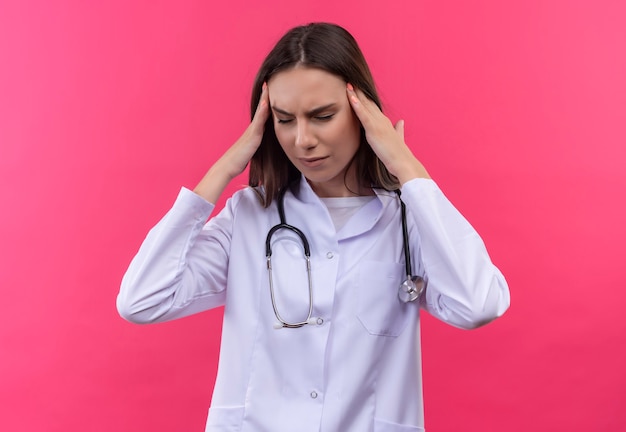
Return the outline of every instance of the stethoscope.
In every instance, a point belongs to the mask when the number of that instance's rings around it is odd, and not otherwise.
[[[313,304],[313,292],[311,275],[310,252],[310,248],[309,243],[304,233],[296,227],[286,223],[284,208],[284,196],[288,188],[283,188],[279,193],[277,200],[277,207],[280,219],[280,223],[271,228],[268,233],[266,239],[266,255],[271,301],[274,312],[278,322],[275,326],[277,328],[299,328],[307,324],[314,324],[318,323],[319,319],[312,318]],[[309,305],[306,319],[299,322],[289,322],[282,318],[278,310],[276,303],[272,273],[272,267],[271,258],[272,254],[271,245],[272,236],[278,231],[283,229],[288,230],[294,233],[299,237],[302,244],[305,259],[308,282]],[[406,303],[418,299],[426,287],[426,282],[420,275],[411,275],[411,258],[408,243],[408,230],[406,216],[406,207],[400,196],[400,190],[395,190],[400,201],[403,237],[403,248],[405,259],[405,266],[406,278],[402,283],[398,290],[398,297],[401,302]]]

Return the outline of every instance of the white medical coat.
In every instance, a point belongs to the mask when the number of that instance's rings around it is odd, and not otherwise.
[[[205,431],[338,432],[423,431],[423,418],[419,305],[438,318],[460,328],[474,328],[498,317],[509,307],[509,292],[504,277],[492,263],[479,235],[446,198],[433,180],[415,179],[402,186],[402,197],[407,209],[413,272],[424,276],[429,284],[419,303],[401,303],[396,293],[405,276],[400,206],[396,193],[377,190],[377,197],[360,209],[338,233],[326,208],[304,179],[284,197],[286,221],[304,231],[310,244],[313,291],[313,315],[318,323],[297,329],[275,329],[277,321],[271,303],[265,252],[266,236],[270,228],[280,222],[275,202],[265,210],[251,187],[237,192],[228,201],[222,211],[207,222],[215,206],[187,189],[182,189],[172,209],[149,233],[123,279],[117,302],[119,313],[131,322],[150,323],[169,320],[225,305],[219,368]],[[302,321],[308,313],[308,285],[301,242],[291,231],[279,230],[272,239],[274,285],[278,310],[287,321]]]

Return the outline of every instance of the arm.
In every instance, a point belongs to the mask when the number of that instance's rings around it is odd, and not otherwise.
[[[117,307],[121,316],[130,321],[140,323],[149,323],[169,320],[185,316],[224,304],[233,216],[237,200],[229,200],[225,209],[217,216],[204,225],[221,193],[231,180],[242,172],[260,144],[263,135],[264,125],[269,116],[269,104],[266,85],[264,84],[258,107],[252,121],[244,133],[209,170],[193,191],[183,189],[173,207],[166,215],[150,232],[124,275],[117,301]]]
[[[413,179],[402,186],[402,197],[408,209],[408,215],[415,223],[419,239],[416,246],[414,242],[411,249],[421,265],[428,281],[427,288],[420,299],[421,303],[430,314],[454,326],[466,329],[472,329],[488,323],[500,316],[509,308],[510,296],[507,284],[502,274],[491,261],[482,239],[472,226],[452,204],[432,180],[422,179]]]
[[[422,304],[430,313],[448,323],[461,328],[474,328],[487,323],[504,313],[509,306],[510,294],[504,277],[491,261],[481,238],[469,223],[451,204],[431,179],[423,165],[413,154],[404,141],[404,122],[400,121],[394,126],[378,107],[359,90],[347,84],[347,95],[353,109],[364,127],[368,143],[390,172],[398,178],[402,187],[402,197],[415,223],[420,240],[412,248],[420,258],[428,283],[425,293],[420,300]]]
[[[165,321],[178,318],[222,305],[225,298],[232,215],[233,210],[230,202],[225,209],[208,224],[203,225],[215,206],[187,189],[182,189],[173,207],[165,216],[148,234],[123,278],[117,301],[117,307],[120,315],[131,322],[140,323],[149,323]]]

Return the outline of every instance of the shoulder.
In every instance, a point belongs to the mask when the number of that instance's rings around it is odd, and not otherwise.
[[[250,187],[245,187],[231,194],[226,201],[223,208],[216,214],[207,221],[206,229],[216,226],[231,227],[239,226],[240,228],[248,226],[262,219],[267,210],[262,206],[261,201],[256,190]]]
[[[227,204],[231,209],[231,211],[235,214],[242,212],[242,211],[247,213],[258,214],[262,213],[266,211],[262,204],[263,189],[260,187],[251,187],[247,186],[237,191],[228,199]]]

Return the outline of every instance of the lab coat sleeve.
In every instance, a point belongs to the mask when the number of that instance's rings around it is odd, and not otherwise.
[[[179,318],[216,307],[224,304],[227,281],[229,251],[232,228],[233,198],[220,213],[206,222],[215,206],[186,188],[182,188],[171,209],[148,234],[123,277],[117,300],[118,311],[123,318],[134,323],[155,323]]]
[[[419,264],[427,280],[427,288],[420,300],[423,307],[432,315],[456,327],[467,329],[475,328],[490,322],[504,313],[510,305],[510,295],[507,283],[503,275],[492,262],[482,240],[477,232],[444,195],[435,182],[429,179],[413,179],[402,186],[402,198],[406,205],[409,213],[415,222],[419,239],[417,243],[412,245],[413,249],[418,249]]]

